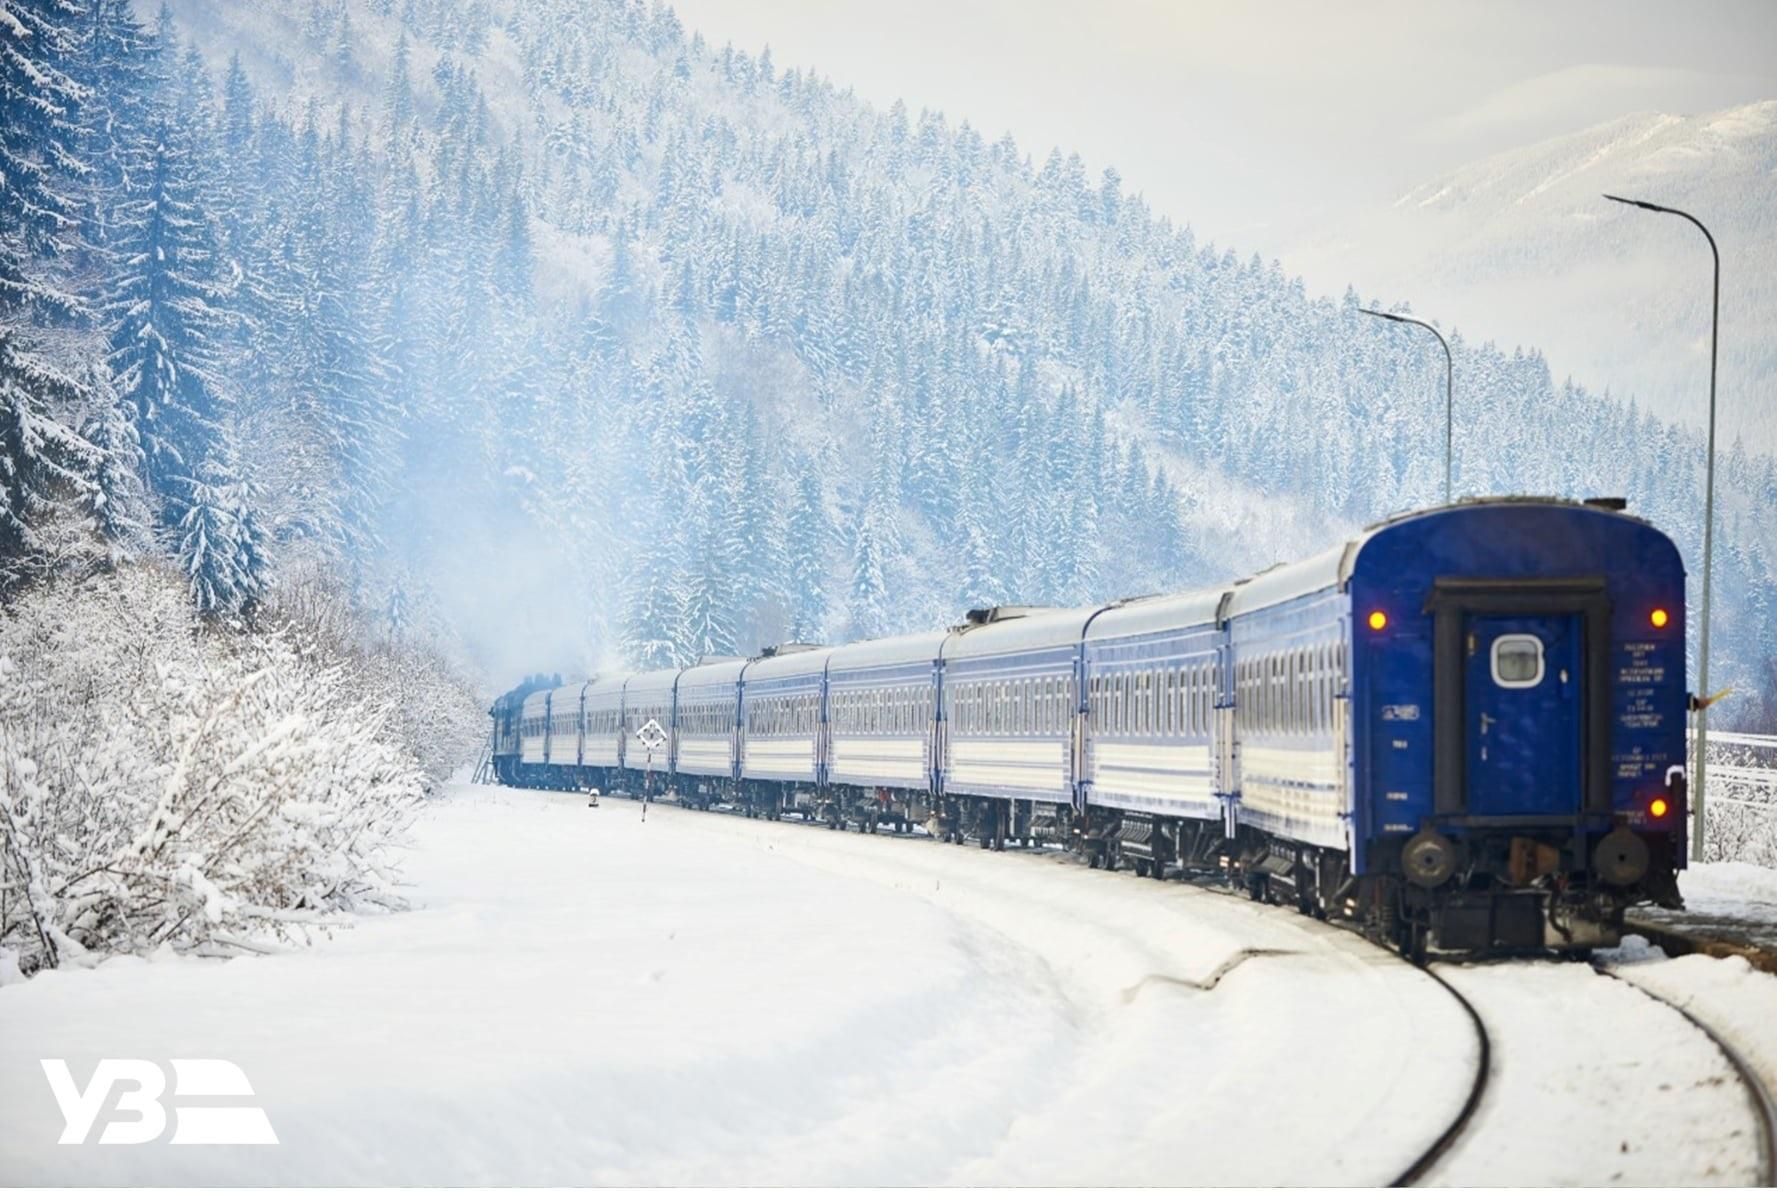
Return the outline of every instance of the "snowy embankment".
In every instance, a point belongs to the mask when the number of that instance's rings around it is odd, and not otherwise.
[[[730,818],[611,800],[595,811],[571,796],[460,787],[421,824],[408,865],[415,911],[363,922],[308,951],[237,962],[121,960],[0,989],[0,1167],[19,1180],[101,1182],[1069,1182],[1386,1181],[1460,1102],[1469,1044],[1458,1011],[1427,981],[1351,936],[1199,891],[911,839],[866,838]],[[37,1060],[64,1057],[82,1083],[100,1057],[226,1057],[246,1071],[282,1142],[275,1148],[56,1146],[60,1122]]]
[[[0,1169],[19,1182],[233,1183],[1378,1183],[1394,1178],[1453,1115],[1467,1089],[1473,1043],[1462,1011],[1431,981],[1349,933],[1190,886],[1091,872],[1056,858],[990,854],[916,838],[866,837],[694,812],[609,799],[596,811],[574,796],[457,786],[420,823],[408,865],[414,911],[365,920],[306,951],[234,961],[124,959],[0,988]],[[66,1058],[82,1085],[100,1057],[231,1059],[246,1072],[281,1141],[278,1147],[56,1146],[61,1123],[37,1060]],[[1690,1147],[1647,1147],[1614,1166],[1625,1087],[1604,1017],[1570,1040],[1560,990],[1522,984],[1515,965],[1476,971],[1515,988],[1499,1033],[1517,1031],[1502,1060],[1564,1073],[1555,1084],[1516,1090],[1563,1098],[1570,1167],[1637,1182],[1707,1178]],[[1518,1152],[1503,1133],[1478,1131],[1464,1177],[1487,1179]],[[1689,1091],[1694,1117],[1733,1114],[1733,1087]],[[1601,1008],[1638,1031],[1652,1003],[1612,982],[1623,1003]],[[1608,984],[1583,969],[1532,965],[1533,970]],[[1681,1075],[1710,1076],[1688,1049]],[[1664,1046],[1649,1042],[1633,1058],[1658,1063]]]

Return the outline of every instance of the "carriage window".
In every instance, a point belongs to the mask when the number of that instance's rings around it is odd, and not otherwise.
[[[1499,686],[1510,689],[1532,688],[1540,683],[1544,675],[1543,645],[1539,638],[1526,634],[1508,634],[1496,638],[1491,649],[1492,677]]]
[[[1308,689],[1306,679],[1306,660],[1304,650],[1298,649],[1292,652],[1291,665],[1291,699],[1292,731],[1298,735],[1306,734],[1307,728]]]

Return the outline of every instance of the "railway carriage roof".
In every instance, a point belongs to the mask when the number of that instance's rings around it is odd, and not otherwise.
[[[655,694],[669,696],[680,672],[677,668],[644,672],[631,675],[626,679],[624,689],[626,697]]]
[[[833,648],[829,660],[829,674],[875,667],[923,662],[934,663],[945,640],[950,634],[946,630],[858,642]]]
[[[825,670],[831,657],[836,651],[830,647],[797,651],[759,659],[750,663],[744,673],[744,680],[749,683],[760,681],[818,674]]]
[[[732,688],[748,664],[747,659],[724,659],[701,664],[685,669],[679,673],[678,688],[681,692],[694,688],[717,684],[725,684]]]
[[[1218,609],[1229,588],[1217,587],[1168,595],[1145,597],[1111,606],[1090,622],[1085,636],[1092,641],[1137,636],[1216,623]]]
[[[525,697],[522,707],[522,714],[526,717],[541,716],[545,710],[545,701],[551,693],[549,689],[534,691]],[[565,688],[553,688],[558,690]]]
[[[618,672],[612,674],[595,678],[587,687],[586,696],[589,700],[604,697],[615,697],[621,694],[625,684],[632,675],[627,672]]]
[[[1086,625],[1102,606],[1093,605],[1089,607],[1035,611],[1022,616],[959,630],[944,643],[943,656],[946,661],[1029,652],[1060,646],[1078,645]]]
[[[1404,512],[1371,524],[1344,542],[1303,561],[1272,568],[1234,587],[1225,615],[1230,617],[1272,606],[1327,588],[1344,585],[1351,577],[1361,551],[1373,539],[1407,523],[1429,518],[1461,518],[1466,512],[1502,506],[1545,506],[1649,524],[1645,520],[1620,511],[1557,497],[1539,496],[1510,496],[1504,497],[1464,498],[1452,504]]]
[[[1233,587],[1225,615],[1231,617],[1273,606],[1297,597],[1341,584],[1349,575],[1350,562],[1370,534],[1342,543],[1300,562],[1274,567]]]

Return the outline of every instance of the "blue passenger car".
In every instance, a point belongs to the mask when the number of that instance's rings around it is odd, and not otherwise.
[[[1557,501],[1472,501],[1390,520],[1315,558],[1235,588],[1227,623],[1234,675],[1237,820],[1247,837],[1236,862],[1252,882],[1281,883],[1314,909],[1366,912],[1408,947],[1453,950],[1591,946],[1615,939],[1628,901],[1676,899],[1674,871],[1683,866],[1685,714],[1682,563],[1672,541],[1648,524],[1610,509]]]

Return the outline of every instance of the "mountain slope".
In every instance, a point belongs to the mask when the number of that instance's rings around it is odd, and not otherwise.
[[[320,0],[290,11],[182,0],[172,10],[220,76],[236,52],[256,91],[260,122],[242,157],[265,197],[243,253],[274,272],[287,235],[331,227],[330,279],[374,311],[362,392],[399,407],[398,435],[380,451],[376,548],[349,545],[371,598],[417,586],[500,667],[649,663],[745,649],[790,635],[835,639],[953,622],[966,605],[993,600],[1081,601],[1223,578],[1301,553],[1367,518],[1437,498],[1443,440],[1440,362],[1343,301],[1314,300],[1278,266],[1207,245],[1071,157],[1032,163],[1008,137],[992,145],[940,113],[873,109],[827,81],[686,34],[669,9],[610,0]],[[1699,438],[1553,377],[1542,356],[1457,339],[1459,492],[1619,493],[1696,549]],[[1771,459],[1747,454],[1727,469],[1718,642],[1749,658],[1773,651],[1770,587],[1777,531],[1753,514],[1777,498]],[[300,437],[312,404],[275,383],[245,398],[247,451],[263,476],[277,522],[291,536],[328,477],[293,474],[286,424]]]

